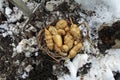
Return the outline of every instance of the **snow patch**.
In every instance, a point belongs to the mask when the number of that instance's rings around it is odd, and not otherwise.
[[[30,57],[30,54],[33,52],[38,50],[39,49],[31,46],[37,45],[36,39],[37,38],[33,37],[29,39],[25,39],[21,40],[21,41],[17,46],[17,47],[13,49],[14,53],[13,52],[13,57],[19,53],[20,53],[24,52],[26,57]]]
[[[10,17],[10,15],[12,12],[12,10],[8,7],[5,8],[5,15],[6,13],[7,17]]]
[[[119,19],[120,19],[120,14],[119,16],[120,10],[120,4],[119,6],[120,0],[113,0],[115,1],[111,0],[107,1],[108,0],[74,0],[77,1],[80,5],[81,3],[81,8],[88,10],[91,10],[96,12],[95,16],[89,17],[87,17],[87,20],[91,22],[89,22],[90,26],[92,26],[96,27],[97,25],[97,27],[101,25],[102,24],[104,23],[102,22],[112,23]]]
[[[65,66],[69,69],[70,73],[70,75],[66,74],[63,76],[58,78],[58,80],[79,80],[78,76],[77,78],[77,73],[78,69],[88,62],[88,55],[86,54],[77,54],[75,58],[74,57],[73,61],[68,61],[70,60],[66,61]]]

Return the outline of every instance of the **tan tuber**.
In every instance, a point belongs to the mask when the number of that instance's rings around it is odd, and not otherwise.
[[[54,35],[53,36],[53,40],[55,44],[59,47],[62,47],[62,37],[58,34]]]
[[[75,39],[77,39],[81,38],[80,31],[79,27],[75,24],[74,25],[71,19],[70,18],[71,21],[70,32]]]
[[[52,35],[54,43],[59,47],[62,47],[62,39],[61,35],[59,35],[56,28],[52,26],[50,26],[48,30],[50,31],[53,36]]]
[[[74,43],[73,37],[69,34],[71,33],[67,33],[64,37],[64,44],[68,46],[68,50],[73,47],[73,41]]]
[[[82,47],[82,43],[80,42],[72,48],[69,53],[68,58],[73,58]]]
[[[52,36],[50,32],[46,29],[45,30],[45,39],[47,46],[50,50],[53,50],[53,45],[54,47]]]
[[[56,24],[56,28],[59,29],[64,29],[67,25],[67,21],[65,20],[59,20]]]
[[[67,53],[63,53],[61,50],[61,48],[56,45],[54,45],[54,48],[57,53],[58,51],[58,55],[59,54],[62,56],[67,56]]]
[[[53,26],[49,26],[48,30],[49,30],[52,35],[56,35],[57,33],[57,29]]]
[[[59,29],[57,30],[58,34],[63,35],[65,35],[66,32],[63,30],[61,29]]]
[[[64,57],[67,56],[69,58],[73,58],[82,47],[82,43],[80,42],[81,34],[79,29],[77,25],[75,23],[74,25],[72,21],[70,18],[71,23],[72,24],[68,26],[68,24],[66,20],[59,20],[56,24],[55,26],[49,26],[47,30],[45,27],[45,39],[47,47],[51,50],[55,50],[55,52],[56,52],[60,55]]]
[[[63,45],[62,48],[63,52],[68,52],[69,48],[67,45]]]

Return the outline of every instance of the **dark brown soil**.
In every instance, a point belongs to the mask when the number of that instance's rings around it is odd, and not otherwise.
[[[54,10],[50,12],[51,11],[46,10],[45,6],[47,1],[49,1],[50,0],[45,0],[45,2],[43,2],[38,10],[37,10],[32,19],[30,22],[37,30],[37,32],[29,32],[31,33],[23,32],[22,34],[20,31],[19,35],[14,34],[14,35],[11,36],[9,35],[5,37],[2,36],[2,33],[8,30],[1,31],[2,29],[0,28],[0,80],[1,80],[4,78],[6,78],[6,80],[57,80],[57,76],[53,74],[53,68],[52,70],[53,64],[57,64],[48,56],[43,54],[43,52],[39,50],[32,53],[31,53],[30,57],[25,57],[25,53],[24,52],[16,55],[15,57],[12,57],[13,51],[13,46],[10,44],[14,43],[16,47],[23,38],[29,39],[32,36],[36,36],[36,35],[41,28],[42,29],[42,27],[46,27],[48,25],[48,21],[50,23],[52,23],[56,21],[60,18],[62,18],[68,20],[69,20],[70,16],[72,18],[74,23],[77,24],[78,24],[78,21],[83,17],[78,13],[81,12],[88,16],[92,16],[94,13],[94,11],[88,11],[81,9],[79,4],[78,4],[73,0],[68,1],[71,3],[64,2],[62,3],[58,6],[56,6]],[[28,77],[24,79],[21,77],[25,71],[24,68],[28,65],[32,65],[33,69],[28,73],[27,71]],[[4,14],[4,16],[1,17],[3,18],[0,18],[0,25],[2,21],[7,21],[7,19]],[[15,24],[18,22],[20,23],[24,21],[25,20],[18,20],[17,22],[13,23],[8,23],[11,24]],[[66,69],[62,69],[61,72],[64,71],[68,73],[70,72]],[[71,9],[70,8],[71,5],[74,5],[75,7]],[[9,5],[12,10],[13,6],[13,5],[11,4]],[[43,0],[36,0],[34,1],[40,2]],[[41,25],[36,25],[39,22],[41,22]],[[35,53],[38,52],[38,56],[35,56]],[[16,61],[19,61],[19,65],[16,64]],[[58,15],[56,14],[57,10],[60,14]],[[33,47],[37,48],[38,47],[37,45],[33,46]],[[3,15],[3,14],[0,14],[0,17]],[[26,36],[21,35],[24,33],[25,35]],[[39,26],[41,27],[40,29],[39,27]],[[25,63],[25,65],[22,64]]]
[[[118,21],[114,23],[113,22],[112,26],[105,26],[98,32],[99,36],[99,38],[102,42],[102,44],[99,44],[99,48],[105,51],[106,49],[110,49],[111,47],[115,45],[115,41],[116,39],[120,40],[120,21]]]

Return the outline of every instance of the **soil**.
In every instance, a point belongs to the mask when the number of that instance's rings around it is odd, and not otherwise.
[[[38,31],[36,32],[30,30],[30,31],[23,30],[23,32],[20,31],[18,34],[15,34],[15,33],[11,35],[8,34],[7,36],[3,37],[2,34],[6,32],[7,32],[7,30],[3,28],[0,28],[0,64],[1,62],[0,69],[0,80],[57,80],[57,76],[55,72],[53,74],[53,65],[59,65],[59,67],[60,67],[60,64],[56,64],[53,59],[51,59],[48,55],[44,55],[42,51],[38,50],[39,51],[35,51],[30,54],[30,57],[26,57],[25,54],[25,52],[18,54],[14,57],[13,56],[14,50],[13,52],[14,48],[15,45],[16,47],[22,39],[28,39],[34,36],[36,37],[36,36],[39,31],[43,27],[47,26],[47,25],[57,21],[60,17],[61,18],[68,20],[70,16],[72,18],[74,23],[78,24],[77,20],[81,19],[81,17],[78,12],[80,11],[79,6],[75,1],[65,2],[60,3],[57,7],[56,5],[53,11],[50,11],[45,8],[46,4],[48,1],[45,0],[44,2],[39,1],[35,1],[42,4],[41,5],[39,9],[37,10],[33,16],[33,17],[30,22],[33,27]],[[4,24],[5,23],[3,22],[8,20],[5,14],[6,13],[1,13],[0,16],[0,24]],[[18,23],[24,23],[25,19],[24,20],[23,17],[19,18],[21,19],[14,22],[10,22],[9,24],[13,24],[15,25]],[[69,73],[68,69],[64,68],[62,63],[61,65],[62,68],[59,68],[58,67],[58,71],[65,72]],[[30,65],[32,66],[32,70],[30,70],[30,72],[25,71],[25,68],[28,66],[26,65]],[[10,9],[12,10],[14,9],[14,5],[13,5],[9,2],[8,1]],[[28,74],[27,75],[27,77],[23,78],[24,73]],[[37,45],[34,45],[33,48],[37,48]],[[74,6],[71,10],[70,7],[72,5]],[[38,55],[37,56],[34,54],[38,53]],[[56,13],[59,12],[59,14]],[[40,25],[38,24],[39,22],[40,24]],[[12,44],[14,44],[14,46],[13,46]],[[26,27],[25,29],[27,29]]]
[[[8,31],[9,30],[0,27],[0,80],[57,80],[57,75],[59,75],[59,72],[69,74],[69,70],[64,66],[62,62],[58,64],[59,63],[55,63],[53,59],[51,59],[48,55],[44,55],[44,52],[40,51],[39,49],[36,51],[30,52],[30,56],[28,57],[25,56],[25,52],[23,52],[16,54],[13,58],[14,49],[19,43],[21,40],[25,39],[29,39],[36,36],[40,29],[47,26],[49,24],[53,23],[62,18],[62,19],[69,20],[70,16],[73,20],[73,24],[74,23],[79,25],[78,21],[82,19],[83,17],[78,13],[80,12],[85,15],[88,16],[92,16],[96,13],[93,11],[89,11],[81,9],[80,5],[73,0],[67,0],[54,6],[53,12],[46,9],[46,3],[50,1],[51,0],[44,0],[42,3],[42,0],[27,0],[34,3],[41,4],[38,10],[36,11],[31,20],[24,30],[22,32],[21,29],[17,27],[19,29],[17,34],[13,33],[12,35],[8,34],[8,35],[4,37],[3,34],[4,33]],[[113,24],[112,27],[108,27],[104,29],[99,32],[99,36],[103,43],[99,45],[99,47],[102,52],[103,49],[103,52],[113,44],[115,39],[120,39],[119,35],[120,33],[120,22],[117,22]],[[5,21],[8,22],[8,18],[5,14],[5,13],[0,12],[0,25],[5,24],[6,24]],[[21,24],[25,23],[26,17],[25,19],[23,14],[22,17],[14,22],[9,22],[8,25],[10,24],[17,25],[17,23]],[[82,71],[85,75],[86,74],[90,67],[91,64],[89,63],[85,65],[84,65],[78,73]],[[29,64],[32,67],[30,71],[27,71],[26,68]],[[29,29],[29,26],[33,26],[36,31],[31,30],[27,30]],[[58,67],[55,72],[54,70],[53,72],[53,65],[59,66]],[[14,5],[8,2],[10,4],[9,7],[13,10]],[[36,45],[35,45],[30,46],[35,49],[39,47]],[[105,42],[106,36],[108,39],[106,40],[110,39],[110,41]],[[23,75],[26,74],[26,76],[24,79]],[[107,34],[107,32],[109,32],[112,34]],[[16,15],[14,13],[14,12],[12,14]],[[85,67],[88,66],[90,66],[89,67]],[[17,26],[12,26],[15,27]],[[113,36],[112,38],[110,37]],[[37,53],[37,57],[36,55]]]
[[[116,38],[118,40],[120,40],[120,35],[119,37],[120,33],[120,21],[116,21],[118,22],[114,22],[111,26],[106,26],[108,25],[104,26],[104,25],[100,27],[104,27],[98,32],[99,38],[102,42],[102,44],[99,44],[99,48],[103,51],[106,51],[104,50],[109,49],[113,47],[115,45],[120,43],[115,43]],[[119,48],[119,46],[114,47],[117,48]]]

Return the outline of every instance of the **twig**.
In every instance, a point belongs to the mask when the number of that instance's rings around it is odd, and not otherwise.
[[[28,19],[27,19],[23,25],[23,32],[25,29],[26,25],[30,22],[33,17],[34,14],[38,9],[41,4],[42,3],[39,3],[32,12],[32,13]]]

